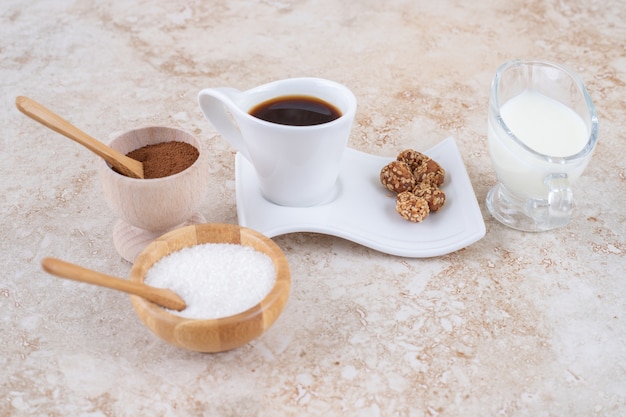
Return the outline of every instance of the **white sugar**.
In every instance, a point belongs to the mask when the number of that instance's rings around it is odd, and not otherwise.
[[[146,284],[162,288],[168,288],[180,295],[187,304],[187,308],[179,312],[168,310],[173,314],[189,318],[210,319],[230,316],[244,311],[259,303],[270,291],[275,281],[275,270],[272,260],[265,254],[246,245],[208,243],[185,248],[161,258],[148,271],[145,277]]]

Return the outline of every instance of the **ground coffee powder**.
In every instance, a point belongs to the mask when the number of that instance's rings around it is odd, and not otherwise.
[[[142,147],[129,152],[127,156],[143,163],[144,177],[146,179],[160,178],[176,174],[186,169],[194,163],[199,156],[199,150],[192,145],[185,142],[173,141],[168,141]]]

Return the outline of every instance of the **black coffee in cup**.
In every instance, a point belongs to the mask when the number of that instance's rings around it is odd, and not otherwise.
[[[296,126],[308,126],[321,124],[329,122],[339,118],[342,114],[340,110],[333,105],[325,101],[315,97],[307,96],[281,96],[263,102],[253,107],[248,113],[255,117],[270,122],[278,124]]]

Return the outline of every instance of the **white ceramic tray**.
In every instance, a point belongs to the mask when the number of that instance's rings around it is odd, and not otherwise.
[[[236,154],[236,193],[239,224],[256,230],[269,237],[296,232],[314,232],[340,237],[388,254],[413,258],[440,256],[461,249],[481,239],[485,234],[485,225],[470,181],[455,141],[450,137],[424,152],[439,163],[446,171],[446,178],[442,188],[446,194],[447,202],[439,212],[430,214],[422,223],[412,223],[401,218],[395,209],[395,195],[384,188],[379,181],[380,170],[394,158],[375,156],[349,148],[345,151],[343,166],[334,195],[325,202],[312,207],[300,208],[279,206],[263,199],[254,168],[241,154]]]

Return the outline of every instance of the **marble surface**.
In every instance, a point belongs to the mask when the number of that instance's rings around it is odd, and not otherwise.
[[[290,0],[228,1],[3,1],[0,5],[0,250],[3,272],[0,281],[0,416],[278,416],[299,415],[376,416],[626,416],[626,121],[626,3],[620,0],[371,1]],[[150,124],[177,126],[197,135],[209,148],[211,185],[201,211],[209,222],[237,223],[233,150],[203,117],[196,103],[196,92],[205,87],[230,86],[242,89],[292,76],[318,76],[341,82],[353,90],[360,104],[349,146],[367,153],[390,156],[405,148],[427,149],[451,134],[457,141],[485,219],[487,236],[465,249],[437,258],[413,259],[389,256],[336,237],[299,232],[275,238],[292,265],[293,289],[285,311],[268,333],[240,349],[218,354],[198,354],[165,345],[140,324],[125,294],[51,277],[40,270],[40,259],[51,255],[113,275],[126,276],[132,266],[117,255],[110,235],[116,220],[102,198],[94,154],[29,119],[15,109],[15,97],[23,94],[43,103],[100,140],[107,141],[119,132]],[[486,148],[486,121],[489,81],[499,65],[512,58],[548,59],[571,66],[584,78],[600,115],[600,135],[596,153],[576,189],[577,206],[570,226],[543,234],[522,233],[502,226],[489,216],[483,201],[495,178]]]

